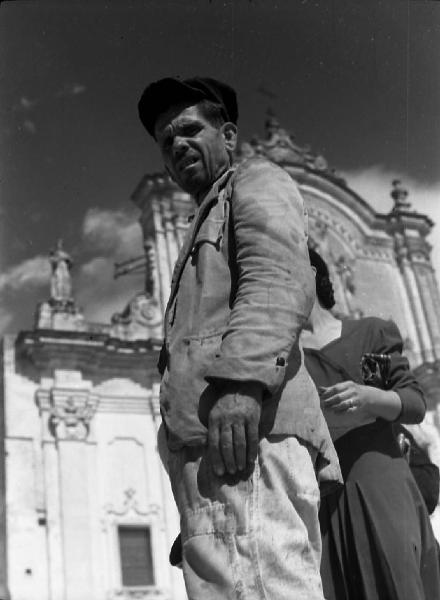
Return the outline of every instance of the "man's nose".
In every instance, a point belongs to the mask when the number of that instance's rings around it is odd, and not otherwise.
[[[178,136],[177,135],[174,139],[173,144],[173,152],[175,157],[177,158],[181,157],[185,153],[188,148],[188,144],[186,138]]]

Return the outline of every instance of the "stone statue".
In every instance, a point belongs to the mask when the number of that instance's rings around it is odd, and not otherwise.
[[[73,263],[71,257],[63,249],[62,240],[60,239],[57,244],[57,248],[50,253],[50,261],[52,270],[51,281],[51,299],[56,301],[63,302],[72,301],[72,286],[70,273]]]

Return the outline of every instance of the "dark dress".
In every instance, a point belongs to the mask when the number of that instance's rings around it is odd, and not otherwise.
[[[425,504],[406,461],[402,456],[394,434],[392,424],[378,418],[375,422],[352,429],[335,441],[345,485],[336,492],[322,498],[320,516],[323,550],[321,568],[325,600],[435,600],[440,598],[440,577],[436,543]],[[346,380],[362,383],[360,364],[363,353],[370,352],[391,354],[390,387],[398,393],[402,401],[402,412],[398,421],[407,422],[423,416],[425,408],[423,394],[416,380],[409,370],[407,360],[401,356],[402,340],[395,323],[375,318],[367,318],[359,320],[343,320],[341,336],[319,350],[304,349],[306,365],[317,386],[328,386]]]
[[[419,446],[410,432],[400,424],[396,424],[393,429],[396,436],[402,433],[408,439],[410,444],[409,459],[409,467],[423,498],[429,514],[433,513],[439,502],[440,480],[440,475],[439,468],[431,461],[427,452]]]

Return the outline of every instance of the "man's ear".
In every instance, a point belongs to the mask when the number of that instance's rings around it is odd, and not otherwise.
[[[222,125],[221,129],[225,142],[226,149],[228,152],[232,152],[235,150],[237,143],[237,128],[235,124],[231,122],[227,122]]]
[[[315,266],[311,265],[311,268],[314,274],[314,275],[316,279],[317,271],[317,270]]]

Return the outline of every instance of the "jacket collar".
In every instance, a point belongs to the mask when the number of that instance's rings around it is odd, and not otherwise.
[[[167,305],[167,311],[170,306],[176,294],[181,275],[185,264],[193,248],[194,240],[200,225],[205,218],[207,213],[211,206],[217,199],[221,190],[225,187],[235,169],[234,167],[231,167],[216,180],[201,202],[196,211],[190,226],[190,229],[182,247],[175,265],[172,278],[170,296]]]

